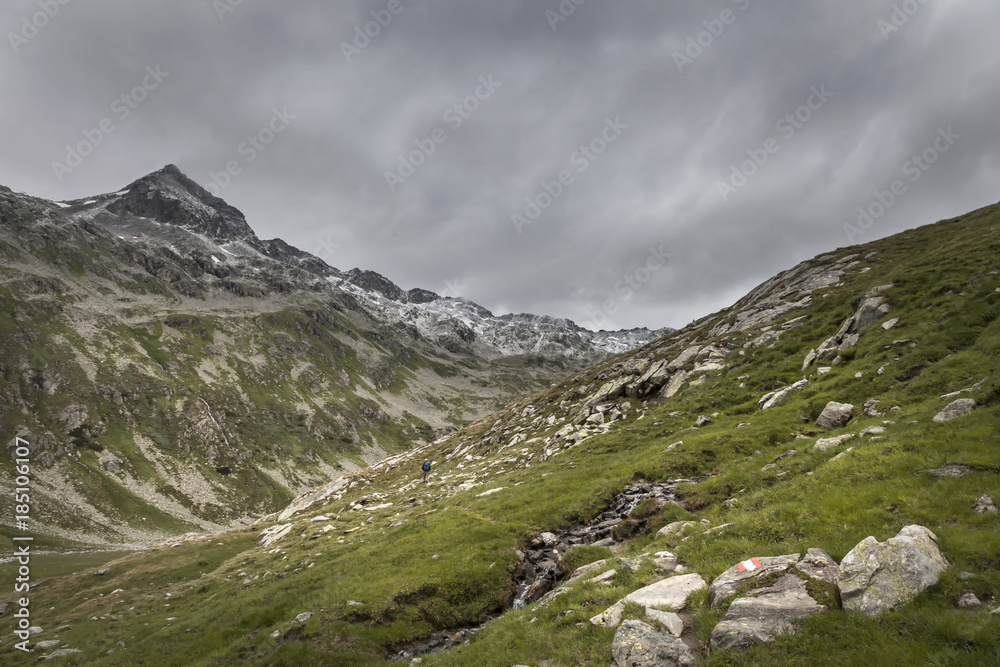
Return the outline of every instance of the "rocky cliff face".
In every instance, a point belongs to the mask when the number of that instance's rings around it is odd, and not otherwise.
[[[40,529],[70,540],[144,542],[189,529],[216,529],[241,523],[283,505],[301,490],[405,448],[430,441],[621,347],[653,339],[654,332],[629,332],[613,342],[561,320],[496,318],[484,308],[417,289],[406,292],[375,272],[339,270],[281,240],[260,240],[239,212],[169,166],[113,193],[67,202],[49,202],[0,188],[0,407],[0,427],[33,442],[39,475],[38,495],[60,509],[38,518]]]

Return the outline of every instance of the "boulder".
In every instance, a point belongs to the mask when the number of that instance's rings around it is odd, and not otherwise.
[[[703,578],[698,574],[687,574],[668,578],[637,590],[627,596],[608,609],[590,619],[591,624],[607,627],[616,627],[621,621],[621,616],[625,606],[630,601],[649,609],[656,609],[677,611],[684,607],[687,599],[692,593],[705,588],[706,584]]]
[[[611,586],[614,579],[617,574],[617,570],[611,569],[591,579],[591,582]]]
[[[603,559],[580,567],[576,569],[565,583],[568,585],[580,580],[584,578],[588,575],[593,575],[600,572],[607,567],[607,560]]]
[[[828,553],[821,549],[815,548],[810,548],[800,562],[795,565],[795,569],[813,579],[828,582],[826,583],[836,584],[838,569],[838,564]]]
[[[280,540],[290,532],[293,524],[289,523],[287,524],[280,524],[272,526],[262,531],[258,538],[258,545],[265,548],[270,546]]]
[[[539,539],[543,545],[550,548],[558,545],[560,541],[558,536],[553,533],[549,532],[544,532],[539,535]]]
[[[712,418],[703,415],[698,417],[695,423],[695,427],[701,428],[708,425],[712,423]]]
[[[717,649],[747,648],[755,644],[773,642],[777,635],[795,633],[793,621],[827,609],[817,603],[807,592],[806,581],[795,575],[789,574],[781,577],[773,586],[753,591],[746,596],[733,601],[723,619],[713,630],[711,636],[712,646]]]
[[[637,380],[631,385],[627,389],[626,393],[631,397],[640,397],[645,396],[659,389],[665,385],[669,379],[671,372],[667,367],[667,362],[662,360],[651,365],[649,369]]]
[[[874,616],[897,608],[909,602],[926,589],[938,583],[940,575],[949,565],[939,548],[935,534],[923,526],[912,525],[905,527],[893,538],[881,543],[869,536],[844,557],[838,571],[838,584],[844,609]]]
[[[686,529],[698,525],[692,521],[677,521],[669,524],[658,531],[656,535],[658,537],[666,537],[674,534],[683,535]]]
[[[879,417],[884,416],[877,408],[879,400],[873,398],[866,401],[863,405],[862,412],[865,417]]]
[[[957,399],[934,417],[933,421],[939,423],[944,423],[965,415],[969,414],[976,408],[977,404],[975,400],[971,399]]]
[[[853,415],[854,406],[850,404],[844,404],[836,402],[829,402],[815,423],[818,425],[829,430],[835,430],[844,426],[850,421]]]
[[[681,370],[672,375],[669,381],[660,394],[665,398],[669,399],[676,395],[680,390],[689,376],[689,372]]]
[[[856,434],[845,434],[836,437],[817,440],[813,447],[813,451],[824,451],[838,447],[844,443],[856,437]]]
[[[792,385],[764,395],[759,401],[759,405],[761,409],[768,409],[777,405],[790,395],[795,392],[803,390],[808,384],[808,380],[804,379],[797,382]]]
[[[735,594],[740,583],[749,579],[762,577],[772,573],[785,571],[800,561],[800,554],[792,554],[783,556],[752,558],[735,565],[724,572],[713,581],[710,587],[710,603],[712,607],[716,607]]]
[[[670,577],[640,589],[630,594],[623,599],[624,602],[634,602],[649,608],[680,610],[685,606],[687,598],[693,593],[707,587],[706,583],[699,573],[683,575]]]
[[[998,508],[990,496],[985,495],[979,498],[973,510],[978,514],[982,515],[989,514],[994,515],[998,513]]]
[[[976,608],[982,605],[982,603],[976,595],[977,594],[969,592],[971,593],[966,593],[961,596],[958,601],[958,607],[967,609]]]
[[[862,301],[855,313],[850,327],[847,333],[855,334],[859,334],[865,331],[877,321],[884,318],[889,313],[890,309],[884,297],[878,296],[869,296]]]
[[[612,657],[615,667],[662,667],[693,666],[696,661],[695,656],[683,641],[669,633],[657,630],[648,624],[640,621],[632,620],[624,622],[615,635],[612,645]]]
[[[653,554],[653,559],[654,565],[658,568],[666,570],[672,570],[676,567],[678,560],[676,554],[668,551],[661,551]]]
[[[598,404],[620,398],[625,395],[626,386],[634,379],[630,376],[616,378],[616,379],[607,382],[585,402],[585,407],[590,408]]]
[[[688,348],[675,359],[668,364],[667,367],[669,371],[674,372],[679,370],[694,360],[702,350],[702,346],[697,345]]]
[[[842,354],[856,347],[860,340],[860,334],[850,334],[845,336],[838,348],[838,353]]]

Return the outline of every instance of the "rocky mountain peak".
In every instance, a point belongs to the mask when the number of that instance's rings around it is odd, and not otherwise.
[[[345,274],[346,280],[350,283],[370,292],[375,292],[393,301],[403,303],[407,302],[407,293],[389,279],[374,271],[355,268]]]
[[[255,234],[240,211],[214,195],[182,173],[176,166],[171,164],[133,182],[120,195],[118,199],[108,205],[107,210],[118,215],[128,214],[139,217],[152,219],[162,224],[175,225],[207,236],[216,241],[257,241]]]

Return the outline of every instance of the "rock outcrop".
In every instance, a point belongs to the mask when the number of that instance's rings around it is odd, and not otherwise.
[[[727,599],[737,594],[739,583],[752,579],[761,578],[770,574],[784,572],[799,562],[801,553],[781,556],[752,558],[735,565],[724,572],[713,581],[710,587],[710,603],[713,608],[719,606]]]
[[[771,643],[777,635],[794,633],[793,621],[826,610],[824,606],[818,604],[807,592],[806,581],[793,574],[783,576],[772,586],[755,590],[732,602],[723,619],[713,630],[711,637],[713,647],[719,649],[746,648],[758,643]]]

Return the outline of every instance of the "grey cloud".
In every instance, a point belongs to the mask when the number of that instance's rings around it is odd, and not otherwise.
[[[976,0],[926,3],[886,40],[878,27],[903,2],[811,3],[715,0],[707,3],[584,3],[553,32],[544,12],[559,9],[558,0],[501,2],[401,0],[401,11],[348,63],[341,46],[390,1],[269,3],[245,0],[220,20],[210,0],[159,1],[77,0],[66,5],[15,54],[8,38],[0,49],[0,80],[7,101],[0,110],[0,183],[56,200],[112,190],[171,161],[203,185],[234,159],[242,171],[222,193],[263,237],[279,236],[306,250],[323,249],[332,265],[375,269],[402,285],[446,292],[450,286],[496,311],[525,311],[586,320],[609,299],[618,299],[608,326],[678,326],[730,303],[753,285],[796,262],[849,242],[843,228],[941,128],[950,126],[963,137],[861,239],[866,241],[996,202],[1000,169],[995,111],[1000,101],[1000,49],[991,31],[1000,18],[1000,5]],[[110,113],[111,102],[141,82],[145,68],[158,65],[171,74],[81,165],[59,183],[50,164]],[[520,235],[510,218],[571,164],[572,153],[599,136],[605,119],[618,117],[630,127]],[[780,137],[780,150],[725,202],[716,186],[771,137]],[[448,139],[393,193],[384,175],[439,127]],[[669,263],[626,300],[615,294],[615,286],[661,244],[673,253]],[[265,127],[275,106],[297,116],[251,163],[238,150],[242,142]],[[781,137],[774,124],[805,103],[814,85],[835,93],[791,138]],[[491,75],[503,84],[457,127],[443,115]],[[38,0],[15,0],[0,8],[0,29],[17,34],[24,18],[39,11]],[[691,37],[708,45],[680,73],[673,55],[686,49]],[[709,34],[725,9],[735,18],[718,36]]]

